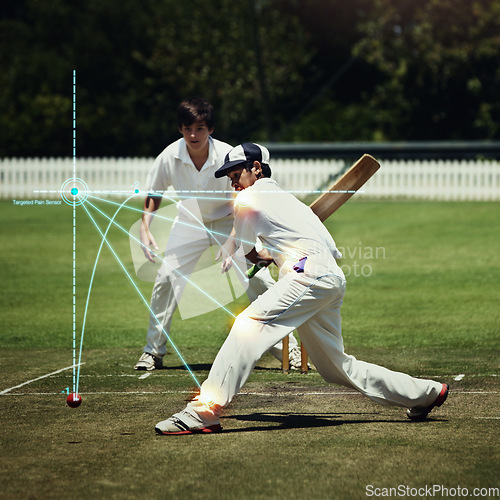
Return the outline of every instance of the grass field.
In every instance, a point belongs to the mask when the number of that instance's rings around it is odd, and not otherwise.
[[[155,435],[154,424],[182,408],[197,386],[175,353],[169,352],[165,360],[166,368],[144,378],[132,369],[144,345],[148,313],[138,291],[149,301],[152,284],[138,281],[136,291],[108,248],[103,248],[94,277],[85,330],[79,386],[84,402],[75,410],[65,405],[65,390],[72,387],[72,369],[65,369],[73,363],[72,290],[72,208],[68,206],[14,206],[11,201],[0,202],[1,222],[0,418],[1,436],[0,498],[35,498],[294,499],[353,499],[384,495],[382,488],[396,488],[413,498],[429,497],[422,488],[435,488],[435,498],[451,496],[455,488],[499,497],[499,480],[499,350],[500,203],[379,202],[352,200],[326,222],[345,258],[340,262],[348,276],[348,289],[343,308],[343,330],[348,354],[417,376],[451,383],[449,400],[423,423],[409,422],[403,409],[382,407],[342,387],[326,384],[313,369],[308,375],[281,373],[278,361],[266,354],[222,418],[223,432],[217,435],[169,437]],[[176,313],[172,338],[200,382],[204,379],[233,319],[223,310],[218,310],[185,321]],[[86,296],[101,238],[80,207],[76,218],[76,307],[79,344]],[[133,274],[128,240],[121,231],[111,228],[108,239],[129,272]],[[115,219],[127,229],[140,213],[123,209]],[[228,307],[235,314],[247,304],[244,296]],[[98,206],[112,217],[117,207],[101,201]],[[108,222],[100,215],[95,220],[104,229]]]

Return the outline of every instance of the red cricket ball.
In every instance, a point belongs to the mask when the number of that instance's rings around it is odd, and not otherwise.
[[[74,393],[70,394],[69,394],[66,401],[69,407],[76,408],[81,405],[82,400],[81,396],[79,394]]]

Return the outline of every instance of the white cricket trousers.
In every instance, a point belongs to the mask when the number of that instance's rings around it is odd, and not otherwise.
[[[187,281],[182,276],[189,278],[202,254],[212,245],[221,245],[225,242],[233,227],[233,218],[229,217],[201,225],[178,217],[172,227],[165,254],[165,259],[158,271],[152,293],[147,340],[144,352],[152,354],[158,357],[162,357],[166,354],[167,337],[164,332],[169,335],[173,315],[177,307],[176,297],[180,298]],[[246,292],[251,302],[275,284],[267,268],[258,272],[253,279],[249,280]],[[242,261],[235,258],[235,264],[241,271],[237,273],[241,281],[245,279],[244,274],[250,265],[246,260]],[[281,359],[282,345],[279,341],[277,345],[273,344],[270,351],[276,358]],[[298,345],[297,341],[294,336],[290,333],[289,344],[290,349]]]
[[[217,423],[222,408],[228,405],[246,381],[260,357],[271,346],[296,329],[316,369],[327,382],[339,384],[356,390],[378,403],[405,407],[426,406],[432,404],[440,392],[442,384],[431,380],[417,379],[406,374],[392,371],[374,364],[360,361],[344,352],[342,335],[340,310],[345,292],[346,284],[342,271],[339,267],[337,273],[319,277],[292,272],[284,276],[237,317],[229,334],[214,362],[208,377],[201,387],[200,396],[187,405],[187,410],[196,412],[208,426]]]

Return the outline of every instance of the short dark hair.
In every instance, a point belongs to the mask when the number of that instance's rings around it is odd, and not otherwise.
[[[272,173],[271,169],[269,165],[265,163],[260,163],[260,164],[262,168],[262,172],[263,176],[269,178],[271,177]],[[250,171],[252,169],[254,161],[249,161],[247,162],[246,162],[236,166],[235,168],[241,167],[241,166]]]
[[[177,115],[179,128],[191,125],[197,121],[204,121],[209,129],[213,129],[215,124],[215,115],[213,106],[208,100],[197,97],[193,97],[182,102],[179,106]]]

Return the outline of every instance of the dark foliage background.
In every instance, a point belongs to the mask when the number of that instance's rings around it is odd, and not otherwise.
[[[241,141],[380,141],[500,139],[500,0],[294,0],[190,0],[10,0],[3,0],[0,6],[0,156],[70,156],[72,151],[72,94],[73,70],[77,70],[77,150],[79,156],[154,156],[179,135],[176,126],[176,107],[183,98],[198,95],[212,100],[218,116],[214,136],[234,144]]]

